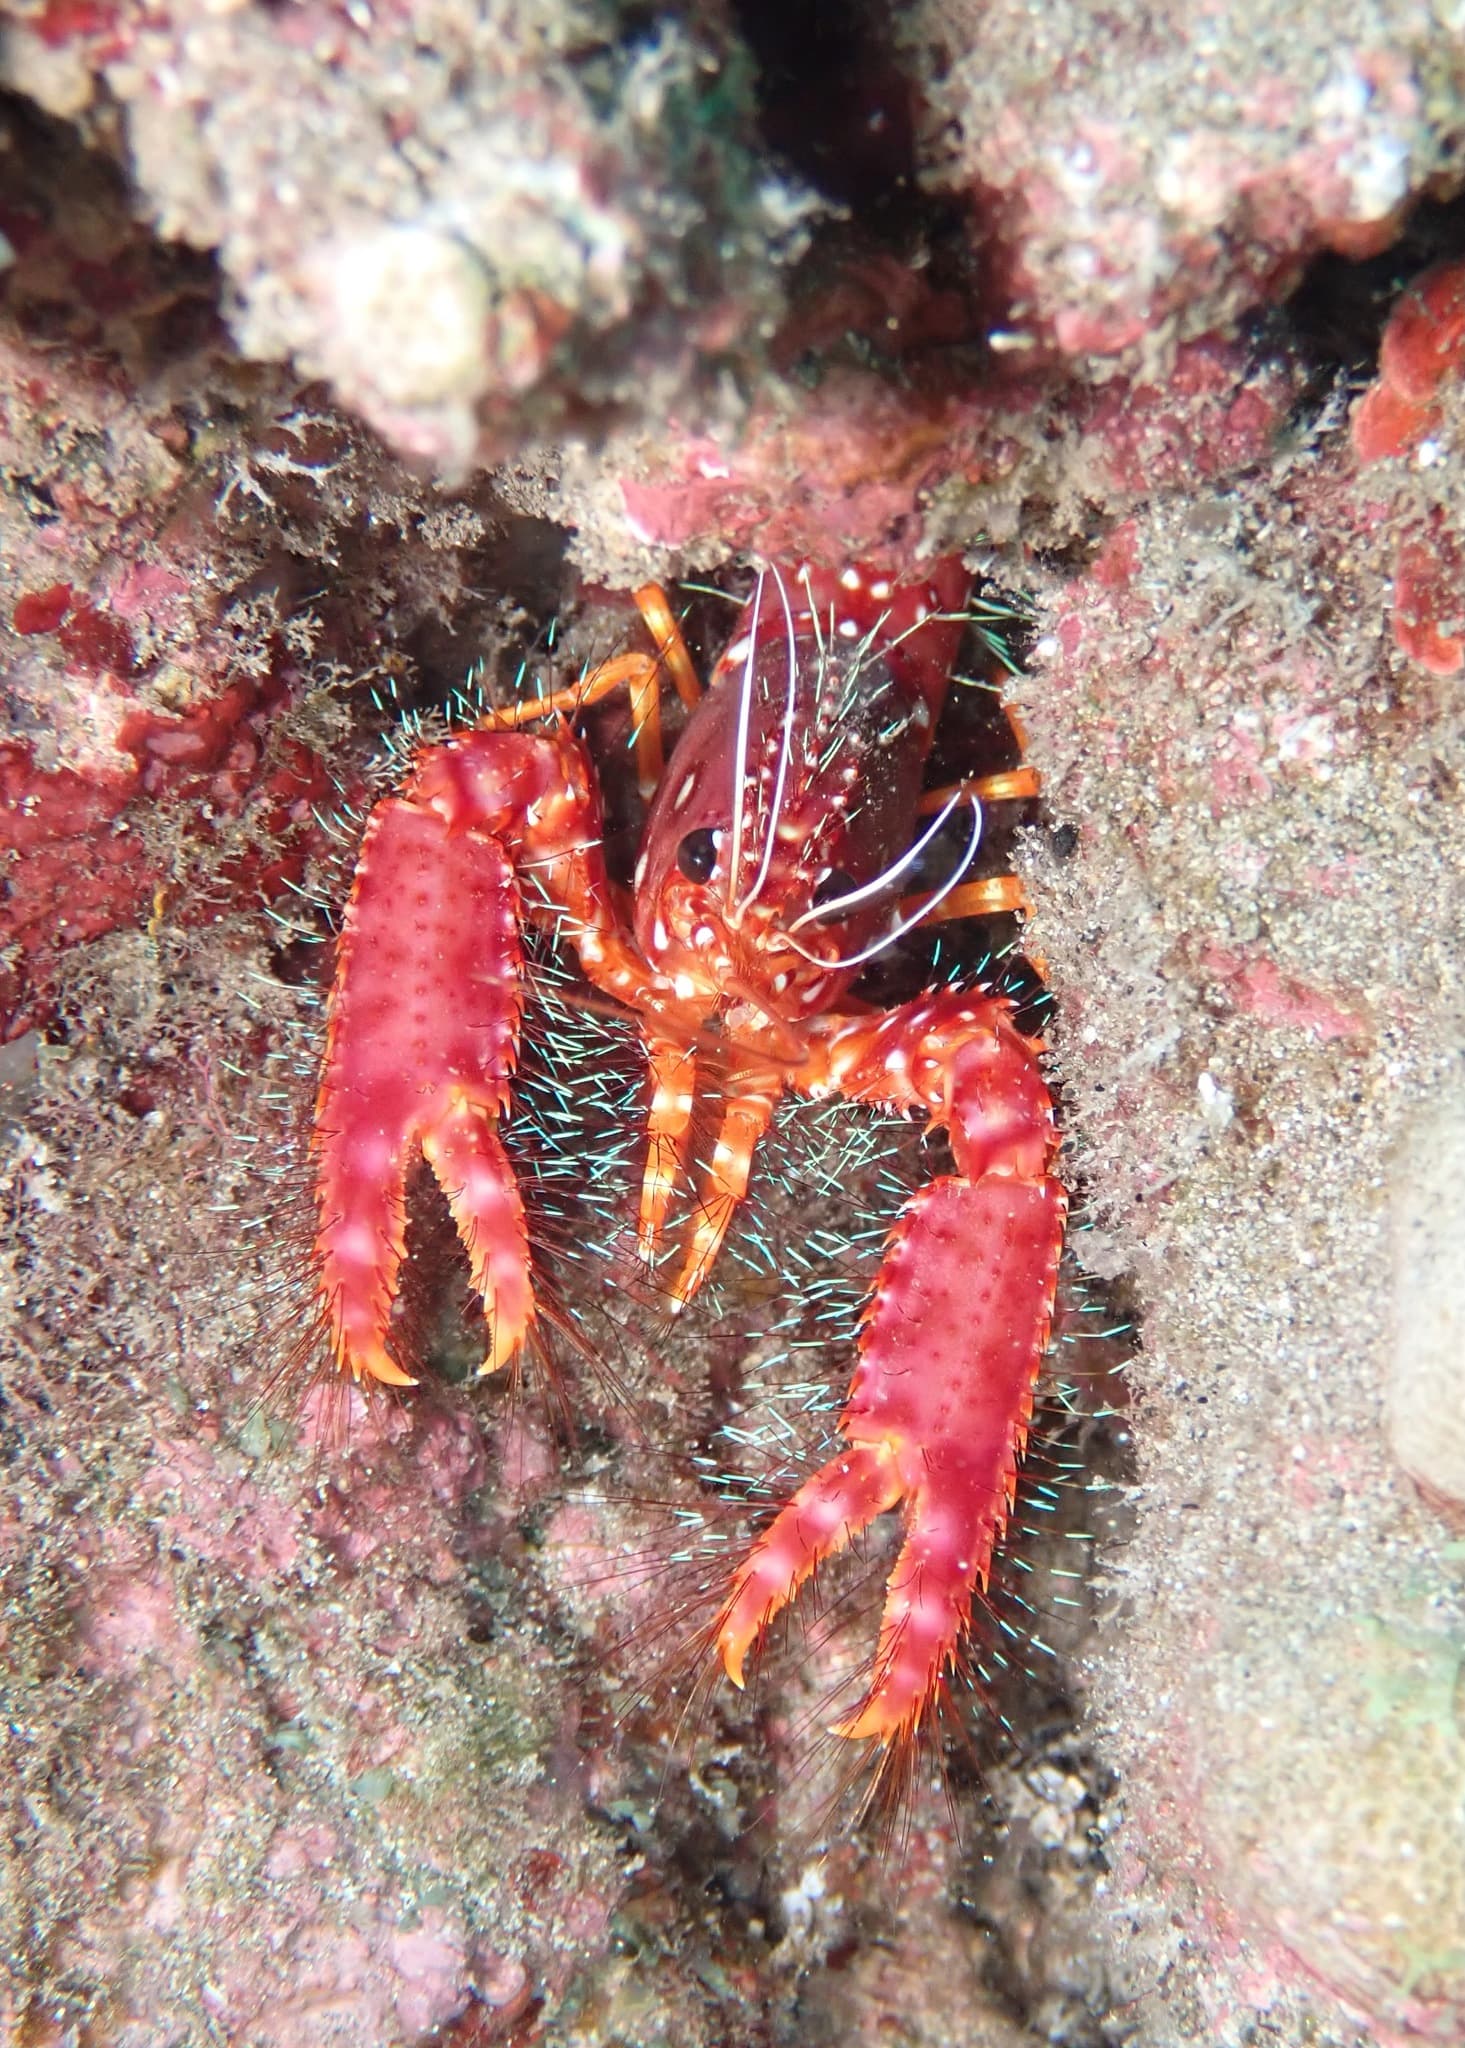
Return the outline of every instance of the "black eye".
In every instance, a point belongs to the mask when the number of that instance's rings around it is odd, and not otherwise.
[[[853,892],[857,886],[852,875],[840,868],[833,868],[817,884],[812,897],[812,908],[820,909]]]
[[[718,834],[709,828],[700,828],[689,833],[679,842],[676,857],[679,870],[689,880],[700,883],[708,880],[715,869],[718,847]]]

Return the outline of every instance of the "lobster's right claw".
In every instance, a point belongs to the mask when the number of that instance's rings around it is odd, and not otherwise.
[[[403,1254],[406,1176],[419,1147],[447,1196],[490,1327],[486,1372],[499,1368],[518,1351],[535,1317],[524,1209],[496,1127],[515,1065],[520,1008],[519,892],[510,858],[500,838],[485,829],[451,827],[433,807],[399,796],[379,804],[367,829],[346,916],[329,1005],[327,1049],[316,1111],[317,1193],[321,1223],[314,1246],[333,1359],[350,1375],[399,1386],[413,1383],[389,1353],[387,1338]]]

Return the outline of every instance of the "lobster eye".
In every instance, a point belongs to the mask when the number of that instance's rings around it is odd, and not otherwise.
[[[853,877],[845,870],[835,867],[823,876],[814,890],[811,902],[812,909],[820,909],[853,892],[857,886]]]
[[[679,843],[676,856],[677,866],[684,877],[693,882],[705,882],[711,877],[716,864],[719,836],[713,829],[701,828],[686,834]]]

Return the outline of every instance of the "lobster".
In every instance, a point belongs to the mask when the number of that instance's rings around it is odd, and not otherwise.
[[[652,584],[635,595],[656,651],[619,654],[570,688],[500,710],[418,755],[404,784],[371,812],[339,941],[315,1121],[318,1209],[314,1267],[332,1361],[355,1380],[412,1385],[388,1340],[402,1263],[407,1171],[421,1151],[447,1198],[487,1320],[486,1374],[513,1361],[534,1330],[538,1309],[525,1208],[498,1130],[513,1090],[523,999],[525,925],[566,940],[594,992],[638,1020],[648,1071],[647,1145],[634,1231],[638,1258],[672,1314],[701,1288],[749,1182],[759,1144],[785,1091],[876,1104],[946,1129],[953,1169],[920,1187],[895,1221],[863,1321],[836,1454],[803,1481],[735,1567],[710,1636],[728,1679],[741,1688],[750,1655],[815,1570],[887,1510],[905,1517],[863,1695],[834,1732],[894,1749],[917,1735],[959,1663],[1010,1511],[1053,1309],[1066,1212],[1053,1110],[1038,1055],[1002,992],[939,986],[882,1011],[850,993],[867,965],[925,918],[1013,911],[1024,899],[1011,875],[963,883],[961,867],[936,894],[902,898],[901,887],[948,821],[964,817],[973,853],[986,800],[1033,794],[1037,778],[1025,767],[922,795],[928,757],[966,622],[970,577],[948,557],[903,580],[870,566],[762,568],[704,693],[664,592]],[[629,899],[607,874],[598,775],[574,723],[585,706],[621,688],[630,691],[637,775],[650,805]],[[699,1100],[717,1128],[685,1230],[669,1243],[674,1197],[699,1171],[689,1136]],[[659,692],[668,677],[687,709],[681,739],[664,759]]]

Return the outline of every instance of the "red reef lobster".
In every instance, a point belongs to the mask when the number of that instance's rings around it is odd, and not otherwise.
[[[636,599],[658,649],[605,662],[576,687],[499,713],[420,754],[402,790],[377,804],[368,824],[340,942],[317,1111],[319,1289],[335,1363],[355,1378],[410,1385],[386,1342],[404,1249],[404,1179],[420,1147],[446,1195],[489,1323],[488,1373],[514,1358],[537,1316],[525,1211],[497,1129],[516,1073],[525,921],[567,938],[593,988],[639,1018],[649,1071],[648,1144],[637,1219],[638,1254],[673,1311],[697,1293],[745,1192],[756,1149],[785,1090],[885,1105],[947,1128],[954,1171],[922,1186],[896,1221],[862,1325],[838,1453],[803,1482],[736,1568],[712,1633],[726,1674],[741,1686],[748,1653],[813,1572],[883,1512],[904,1504],[904,1542],[887,1583],[879,1643],[862,1699],[837,1732],[896,1746],[916,1734],[958,1659],[1009,1512],[1052,1312],[1065,1217],[1051,1101],[1030,1040],[1000,993],[940,987],[881,1012],[848,995],[865,964],[926,915],[1012,910],[1022,892],[1004,876],[901,902],[898,887],[945,818],[965,809],[975,850],[983,798],[1031,795],[1037,783],[1025,768],[922,796],[923,775],[965,624],[970,578],[954,558],[899,581],[867,566],[762,571],[704,696],[663,592],[649,585]],[[650,809],[629,905],[605,871],[600,794],[589,753],[570,722],[581,706],[622,686],[631,691],[637,768]],[[699,1090],[719,1129],[684,1243],[663,1249],[674,1194],[694,1171],[688,1139]],[[658,691],[668,675],[690,713],[663,768]]]

